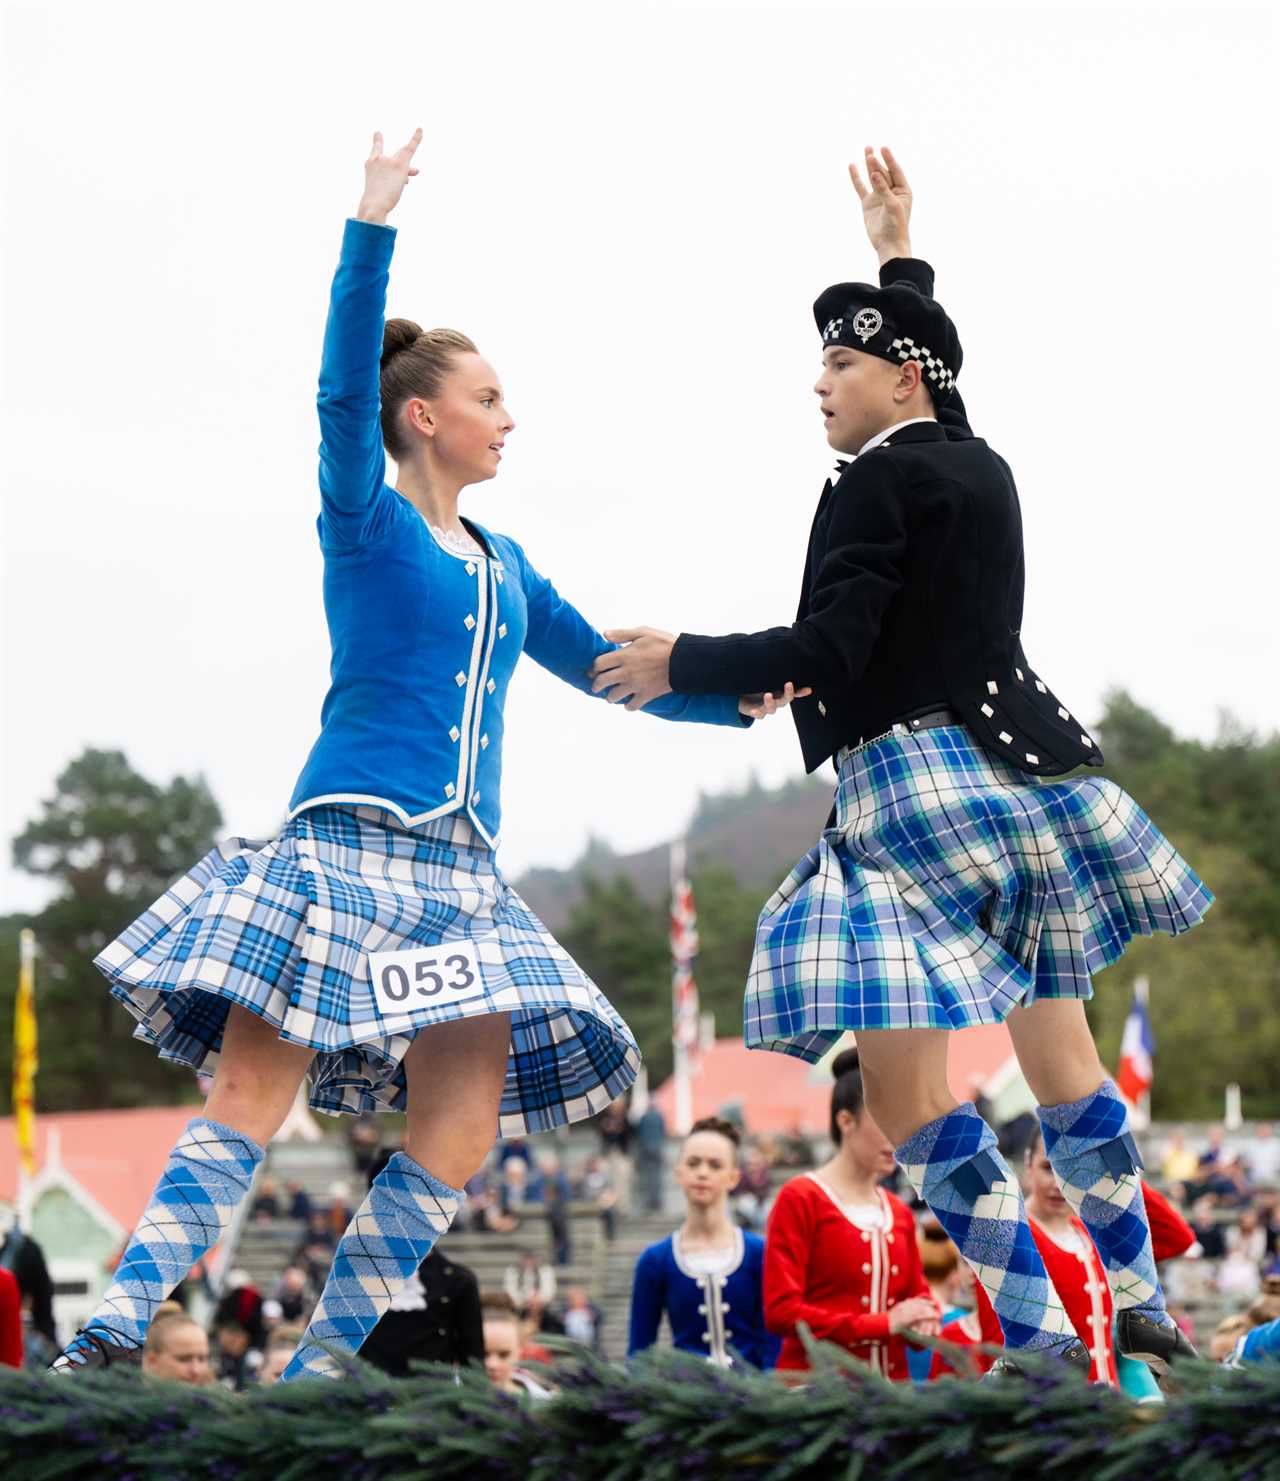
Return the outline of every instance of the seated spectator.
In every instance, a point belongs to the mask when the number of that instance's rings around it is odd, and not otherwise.
[[[280,1306],[283,1320],[290,1323],[300,1321],[314,1303],[305,1270],[297,1264],[289,1264],[282,1273],[273,1298]]]
[[[148,1327],[143,1350],[142,1371],[147,1377],[195,1386],[209,1385],[215,1381],[210,1362],[209,1339],[203,1328],[183,1312],[155,1316]]]
[[[214,1328],[225,1322],[237,1324],[244,1328],[249,1337],[250,1345],[260,1349],[264,1339],[262,1312],[263,1300],[256,1287],[251,1282],[246,1271],[236,1269],[229,1273],[224,1291],[215,1307]]]
[[[357,1174],[366,1182],[370,1181],[371,1170],[381,1148],[381,1128],[376,1115],[370,1111],[347,1119],[346,1131]]]
[[[351,1206],[351,1197],[349,1185],[343,1181],[335,1181],[330,1187],[330,1202],[327,1216],[330,1230],[336,1243],[350,1224],[354,1211]]]
[[[1261,1223],[1257,1212],[1252,1207],[1242,1210],[1235,1227],[1228,1231],[1226,1238],[1228,1249],[1243,1254],[1247,1259],[1260,1266],[1267,1252],[1267,1234]]]
[[[1207,1146],[1200,1154],[1198,1161],[1202,1174],[1208,1169],[1218,1164],[1224,1157],[1225,1128],[1221,1125],[1215,1125],[1211,1129]]]
[[[1273,1126],[1269,1123],[1258,1123],[1246,1147],[1245,1155],[1252,1181],[1255,1185],[1267,1188],[1280,1187],[1280,1139],[1275,1134]]]
[[[1176,1128],[1170,1135],[1161,1164],[1161,1178],[1168,1183],[1192,1181],[1198,1176],[1199,1160],[1193,1150],[1186,1145],[1184,1129]]]
[[[553,1187],[561,1202],[568,1202],[570,1195],[569,1183],[560,1165],[559,1158],[552,1152],[539,1157],[537,1172],[529,1179],[525,1194],[525,1201],[532,1204],[545,1204],[549,1202],[548,1189]]]
[[[306,1223],[310,1220],[312,1209],[311,1200],[300,1182],[295,1180],[288,1183],[285,1188],[289,1198],[287,1213],[288,1218]]]
[[[504,1392],[515,1394],[524,1393],[539,1399],[550,1397],[551,1391],[520,1367],[521,1355],[520,1329],[514,1306],[505,1292],[486,1292],[481,1297],[482,1327],[485,1353],[484,1360],[486,1372],[494,1387]]]
[[[292,1262],[301,1266],[309,1282],[317,1291],[322,1289],[332,1262],[336,1239],[330,1226],[328,1215],[324,1211],[313,1209],[309,1218],[306,1231],[292,1258]]]
[[[812,1149],[808,1138],[804,1132],[800,1117],[793,1115],[786,1132],[779,1140],[776,1166],[789,1169],[806,1168],[813,1165]]]
[[[560,1318],[563,1324],[565,1336],[589,1349],[598,1355],[602,1354],[602,1333],[603,1319],[600,1310],[590,1299],[586,1288],[580,1285],[567,1288],[564,1310]]]
[[[1225,1296],[1248,1301],[1259,1295],[1262,1287],[1262,1277],[1258,1264],[1247,1257],[1242,1251],[1236,1249],[1228,1252],[1219,1265],[1217,1276],[1217,1289]]]
[[[278,1382],[305,1330],[302,1324],[281,1325],[274,1329],[268,1337],[261,1366],[258,1371],[257,1380],[260,1385],[268,1385]]]
[[[271,1177],[263,1177],[251,1209],[251,1218],[257,1221],[280,1219],[282,1210],[277,1185]]]
[[[521,1156],[510,1156],[500,1162],[500,1207],[502,1212],[508,1215],[527,1202],[528,1164]]]
[[[261,1349],[252,1345],[249,1330],[240,1322],[231,1317],[219,1320],[215,1328],[216,1355],[215,1370],[218,1380],[225,1386],[236,1392],[241,1392],[256,1380],[256,1374],[262,1359]]]
[[[551,1266],[539,1258],[535,1251],[525,1250],[518,1265],[508,1266],[503,1276],[503,1288],[517,1313],[523,1314],[532,1300],[539,1300],[544,1310],[554,1300],[556,1292],[556,1279]]]
[[[1214,1216],[1218,1201],[1216,1195],[1210,1193],[1199,1196],[1191,1206],[1189,1222],[1199,1244],[1204,1258],[1211,1260],[1222,1257],[1225,1253],[1225,1237],[1223,1227]]]

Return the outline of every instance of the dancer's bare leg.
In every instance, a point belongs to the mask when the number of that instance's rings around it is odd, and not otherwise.
[[[1044,999],[1026,1007],[1015,1008],[1006,1020],[1021,1069],[1039,1104],[1052,1105],[1079,1100],[1096,1090],[1106,1077],[1085,1014],[1084,1002],[1078,999]]]
[[[275,1028],[249,1009],[233,1004],[229,1009],[213,1085],[204,1108],[207,1119],[237,1129],[264,1147],[276,1134],[292,1106],[301,1081],[316,1050],[280,1039]]]
[[[437,1025],[418,1034],[404,1058],[408,1090],[408,1153],[443,1182],[460,1188],[483,1164],[497,1136],[499,1106],[507,1072],[511,1026],[510,1013],[485,1015]]]

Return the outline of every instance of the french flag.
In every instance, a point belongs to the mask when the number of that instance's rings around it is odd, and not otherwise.
[[[1153,1058],[1155,1046],[1146,1007],[1146,981],[1141,980],[1135,984],[1134,1000],[1124,1026],[1116,1082],[1118,1088],[1131,1105],[1137,1106],[1150,1091],[1153,1083]]]

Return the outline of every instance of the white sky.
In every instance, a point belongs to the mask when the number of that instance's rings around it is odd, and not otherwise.
[[[1262,730],[1280,727],[1275,638],[1274,397],[1274,38],[1269,10],[1161,4],[933,10],[897,5],[308,5],[61,3],[3,5],[4,747],[2,833],[17,832],[82,746],[120,747],[152,779],[204,772],[236,833],[273,833],[316,728],[328,661],[316,540],[314,384],[329,280],[374,127],[395,147],[420,122],[428,136],[401,209],[389,311],[466,330],[499,368],[517,424],[500,477],[464,497],[463,511],[521,540],[532,559],[599,626],[645,623],[714,633],[791,620],[813,504],[831,463],[811,389],[820,353],[809,305],[827,283],[874,273],[843,164],[869,142],[894,145],[916,189],[915,249],[932,262],[967,351],[962,383],[975,427],[1011,460],[1022,494],[1028,551],[1027,653],[1075,712],[1096,716],[1107,687],[1122,684],[1182,732],[1211,736],[1222,707]],[[525,664],[509,697],[503,861],[508,871],[575,858],[591,831],[627,851],[677,832],[702,790],[798,773],[800,757],[789,718],[742,735],[633,717],[590,702]],[[39,903],[40,889],[8,868],[6,842],[0,909]]]

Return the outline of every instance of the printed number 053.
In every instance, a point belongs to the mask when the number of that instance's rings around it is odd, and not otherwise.
[[[414,963],[414,976],[417,994],[424,997],[434,997],[446,988],[459,992],[465,992],[473,986],[476,980],[467,956],[459,954],[445,957],[443,967],[452,971],[452,977],[448,982],[436,968],[439,964],[437,958],[425,958]],[[391,1001],[402,1002],[408,998],[413,985],[405,968],[396,964],[387,964],[381,972],[381,989]]]

